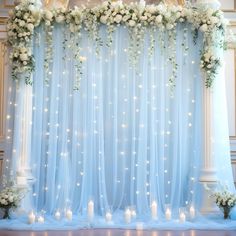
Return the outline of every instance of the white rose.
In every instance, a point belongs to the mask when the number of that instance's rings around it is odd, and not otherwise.
[[[163,19],[162,15],[158,15],[156,18],[156,22],[159,23],[163,22],[162,21],[162,17]]]
[[[200,31],[205,32],[209,29],[208,28],[207,24],[203,24],[200,28]]]
[[[126,15],[123,17],[123,21],[125,22],[131,17],[127,15]]]
[[[176,14],[176,18],[180,18],[181,14],[182,13],[178,12]]]
[[[104,15],[100,17],[100,22],[104,24],[108,23],[107,22],[107,16]]]
[[[27,26],[28,29],[31,33],[34,29],[34,25],[31,23],[30,22]]]
[[[120,23],[122,19],[122,16],[119,14],[117,14],[114,19],[114,20],[116,23]]]
[[[154,14],[156,11],[156,7],[153,5],[147,5],[146,8],[146,10],[152,14]]]
[[[56,22],[59,23],[63,22],[65,19],[66,18],[62,15],[58,15],[60,16],[56,17]]]
[[[170,30],[174,27],[173,24],[167,23],[166,27],[169,31]]]
[[[46,12],[45,10],[45,16],[47,20],[51,21],[53,17],[53,16],[52,12],[47,10]]]
[[[147,20],[147,16],[141,16],[140,18],[142,21],[146,21]]]
[[[212,15],[214,12],[215,11],[211,8],[208,8],[207,10],[207,14],[209,17],[212,16]]]
[[[35,10],[35,6],[34,5],[30,5],[28,8],[31,12]]]
[[[28,55],[25,53],[21,54],[20,53],[20,57],[21,61],[27,61],[28,59]]]
[[[171,17],[171,13],[170,12],[166,12],[165,17],[166,19],[167,17],[167,19]]]
[[[136,24],[134,20],[129,20],[129,26],[131,26],[132,27],[136,25],[134,24]]]
[[[20,27],[23,27],[25,25],[25,21],[21,20],[19,23]]]
[[[211,16],[211,20],[212,24],[215,24],[219,22],[219,19],[218,18],[213,16],[212,18]]]
[[[11,195],[9,198],[9,202],[13,203],[11,202],[13,202],[13,197]]]

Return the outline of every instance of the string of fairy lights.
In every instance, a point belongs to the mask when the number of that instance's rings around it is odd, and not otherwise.
[[[117,125],[116,129],[119,135],[113,140],[120,149],[117,148],[117,160],[124,163],[123,177],[134,168],[131,175],[131,185],[135,191],[136,196],[140,194],[141,190],[135,189],[135,185],[138,171],[143,168],[142,161],[138,160],[138,144],[144,140],[140,136],[137,131],[142,132],[143,129],[147,133],[150,125],[140,118],[142,111],[151,111],[152,126],[156,128],[151,132],[155,138],[162,137],[163,141],[164,151],[162,158],[164,165],[164,181],[166,184],[164,196],[166,202],[170,202],[171,188],[172,181],[169,172],[171,163],[167,163],[168,157],[168,150],[171,146],[172,127],[174,122],[171,109],[172,97],[167,103],[165,108],[161,111],[158,105],[159,100],[157,92],[160,86],[155,79],[149,83],[143,80],[144,75],[140,72],[133,83],[134,89],[130,91],[130,83],[126,73],[121,73],[120,77],[120,81],[116,88],[112,90],[107,98],[104,98],[101,91],[102,86],[100,79],[103,77],[92,72],[91,84],[86,88],[91,90],[91,101],[93,112],[91,119],[91,127],[93,138],[97,141],[101,131],[100,125],[103,121],[99,115],[103,110],[102,106],[108,107],[110,113],[108,118],[112,124]],[[82,124],[76,125],[77,129],[73,130],[73,124],[69,124],[69,118],[66,125],[59,119],[64,116],[63,112],[60,108],[60,104],[65,104],[70,107],[75,97],[74,93],[64,86],[63,80],[68,79],[71,75],[67,69],[72,61],[70,57],[67,59],[57,83],[56,91],[53,98],[50,92],[50,85],[45,85],[45,96],[40,107],[35,101],[32,108],[33,118],[41,113],[44,119],[42,138],[45,146],[51,137],[50,129],[57,130],[56,134],[53,138],[57,142],[64,140],[65,145],[70,146],[75,145],[76,152],[79,156],[77,163],[78,164],[79,176],[78,180],[74,182],[77,189],[82,187],[82,180],[86,174],[83,169],[85,154],[84,140],[88,137],[89,131],[84,128],[80,130]],[[161,220],[158,212],[162,211],[163,207],[152,195],[150,177],[151,161],[147,158],[145,162],[147,170],[146,175],[147,180],[146,184],[146,194],[150,203],[150,219],[154,221]],[[179,223],[184,223],[187,219],[194,220],[196,212],[193,201],[195,179],[194,174],[190,176],[191,185],[190,190],[191,197],[187,196],[188,200],[185,200],[185,206],[179,209]],[[55,220],[60,220],[64,217],[70,222],[73,218],[75,213],[72,209],[71,204],[72,199],[65,198],[65,207],[57,208],[53,213]],[[43,209],[38,212],[32,209],[28,215],[28,220],[30,224],[39,223],[43,224],[45,220],[45,215],[47,212]],[[124,223],[129,224],[135,220],[137,216],[136,207],[127,205],[124,209]],[[89,222],[93,222],[96,214],[95,209],[96,200],[92,196],[85,207]],[[50,167],[49,162],[51,157],[50,147],[46,147],[44,155],[44,174],[50,171]],[[98,172],[104,171],[103,160],[105,153],[99,148],[97,149],[99,160],[97,168]],[[165,204],[164,209],[164,219],[168,221],[172,220],[172,209],[170,204]],[[41,195],[45,195],[50,190],[50,186],[45,183],[41,189],[45,193],[39,193],[34,190],[32,194],[35,199]],[[105,220],[109,225],[113,220],[113,208],[104,211]],[[187,125],[188,129],[193,129],[193,110],[190,109],[186,114],[188,120]],[[83,89],[84,83],[80,91],[75,93],[80,93],[81,104],[85,104],[88,99],[86,92]],[[187,88],[185,92],[190,100],[191,108],[195,107],[195,98],[190,96],[193,88]],[[61,158],[69,159],[71,155],[70,151],[66,150],[60,150],[57,155]],[[117,54],[115,50],[111,50],[110,55],[102,60],[108,65],[111,60]],[[57,183],[55,198],[57,200],[63,187],[63,183]],[[150,69],[152,73],[157,73],[164,70],[165,66],[159,68],[151,64]],[[12,111],[19,105],[11,100],[9,102],[9,111]],[[9,128],[7,131],[7,140],[12,140],[13,131]],[[164,112],[166,119],[165,121],[158,118],[158,112]],[[130,156],[132,160],[134,167],[127,166],[126,160]],[[9,123],[13,121],[14,117],[10,112],[6,117]],[[150,157],[150,143],[146,141],[146,152]],[[116,181],[117,185],[124,185],[122,178],[117,177]],[[14,92],[10,86],[8,93],[10,98],[13,97]],[[5,169],[10,169],[10,160],[6,159]],[[13,152],[13,158],[17,158],[18,150],[14,147]],[[56,115],[55,123],[51,123],[50,115]],[[33,101],[37,99],[37,91],[34,87]],[[92,48],[87,48],[89,55],[93,53]],[[37,124],[32,122],[30,124],[34,130]],[[33,170],[39,168],[36,162],[33,166]],[[127,151],[127,146],[131,144],[133,148]],[[190,63],[194,66],[195,62],[193,59]],[[168,92],[168,83],[164,86]],[[121,104],[117,107],[117,98]],[[99,196],[104,199],[104,192]],[[53,70],[48,72],[53,76]],[[163,127],[159,131],[156,127]],[[128,53],[125,47],[123,52]],[[187,52],[183,56],[188,57]],[[122,94],[118,91],[122,88]],[[159,177],[157,172],[155,178]],[[86,69],[86,62],[83,69]],[[194,164],[191,168],[195,169]],[[132,119],[135,119],[132,125]],[[128,203],[128,199],[124,200]]]

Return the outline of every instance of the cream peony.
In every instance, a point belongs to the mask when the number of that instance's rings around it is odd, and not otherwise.
[[[118,14],[117,14],[114,19],[114,20],[116,23],[120,23],[122,19],[122,15]]]
[[[21,54],[20,53],[20,57],[21,61],[27,61],[28,59],[28,55],[25,53]]]
[[[163,19],[162,15],[158,15],[155,20],[157,23],[161,23],[162,21],[162,17]]]
[[[51,11],[47,10],[45,12],[45,18],[50,21],[51,21],[53,17],[53,13]]]
[[[28,29],[31,33],[34,29],[34,25],[31,23],[30,22],[27,26]]]
[[[62,23],[65,19],[66,18],[62,15],[60,15],[55,18],[55,19],[57,23]]]
[[[108,23],[107,22],[107,16],[104,15],[100,17],[100,22],[104,24]]]
[[[136,25],[134,24],[136,24],[134,20],[129,20],[129,26],[131,26],[132,27]]]
[[[199,29],[201,30],[199,31],[205,32],[209,29],[208,28],[207,24],[203,24]]]

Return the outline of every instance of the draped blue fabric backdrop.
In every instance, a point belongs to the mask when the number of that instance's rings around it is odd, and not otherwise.
[[[35,196],[34,201],[37,209],[44,209],[49,213],[70,203],[73,210],[85,212],[88,200],[94,198],[96,213],[103,213],[107,208],[122,209],[131,205],[137,208],[138,213],[143,214],[149,213],[150,202],[155,199],[162,210],[165,204],[169,204],[177,210],[188,203],[194,203],[196,186],[202,147],[201,139],[202,135],[202,119],[201,102],[203,82],[199,70],[199,54],[200,46],[193,44],[191,31],[188,35],[187,45],[181,46],[183,39],[183,29],[180,25],[178,30],[176,47],[177,53],[176,57],[179,65],[176,86],[172,91],[168,81],[172,71],[172,66],[168,59],[172,53],[168,44],[168,38],[165,34],[165,50],[156,42],[153,56],[149,58],[148,53],[149,42],[147,33],[144,45],[140,52],[140,61],[135,69],[130,63],[128,50],[130,41],[127,29],[119,28],[114,34],[114,41],[111,47],[101,47],[100,55],[96,57],[94,41],[90,41],[86,33],[82,32],[81,55],[86,58],[82,70],[83,74],[79,91],[73,91],[75,71],[75,62],[70,50],[66,50],[66,61],[63,61],[63,44],[64,36],[60,27],[56,27],[54,34],[54,48],[53,61],[51,69],[52,77],[49,87],[44,84],[44,33],[39,30],[40,44],[35,47],[36,67],[33,86],[34,90],[32,152],[31,165],[33,169],[33,174],[37,180],[34,187]],[[106,31],[102,28],[101,32],[104,42],[106,39]],[[189,46],[189,52],[185,51],[185,46]],[[159,37],[157,31],[155,38]]]
[[[155,32],[155,49],[153,55],[149,58],[150,34],[146,31],[144,44],[141,48],[139,62],[135,69],[131,64],[129,57],[129,37],[127,28],[119,27],[114,33],[114,41],[110,48],[102,46],[97,57],[94,41],[90,40],[86,32],[82,31],[81,48],[81,56],[87,58],[82,67],[83,74],[79,91],[74,91],[75,63],[73,49],[69,49],[71,41],[67,41],[67,49],[63,50],[65,37],[70,38],[63,26],[56,26],[53,35],[53,61],[50,69],[52,77],[48,84],[45,83],[44,61],[45,57],[45,33],[42,27],[38,28],[34,44],[34,52],[36,60],[36,69],[34,74],[33,91],[32,148],[30,164],[36,181],[33,187],[32,197],[35,211],[45,210],[48,215],[52,214],[58,209],[72,208],[74,214],[86,216],[88,201],[92,199],[95,205],[95,214],[103,216],[108,209],[114,213],[114,221],[120,222],[120,227],[124,222],[122,212],[126,207],[136,208],[138,220],[150,220],[150,205],[153,200],[157,201],[159,219],[164,219],[165,204],[169,204],[173,213],[173,218],[178,218],[179,208],[193,204],[198,211],[201,191],[200,190],[199,177],[203,153],[203,117],[202,96],[204,84],[199,67],[201,44],[201,38],[194,45],[190,25],[179,26],[177,28],[176,52],[170,49],[168,34],[164,38],[164,48],[158,41],[159,31]],[[215,92],[213,100],[215,115],[212,124],[215,130],[214,149],[219,178],[224,178],[233,190],[232,172],[226,170],[230,170],[227,119],[226,113],[221,114],[225,107],[224,80],[221,73],[214,87]],[[18,119],[16,108],[13,149],[13,170],[16,170],[19,144],[17,129]],[[172,71],[172,67],[169,57],[176,53],[178,67],[175,87],[171,88],[169,81]],[[106,41],[106,28],[101,28],[101,38]],[[187,31],[187,40],[183,40],[184,31]],[[14,100],[14,84],[12,95]]]

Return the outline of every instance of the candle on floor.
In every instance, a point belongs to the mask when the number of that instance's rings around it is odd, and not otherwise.
[[[56,220],[60,220],[61,214],[59,210],[56,211],[54,216]]]
[[[136,217],[136,212],[133,208],[131,211],[131,217],[135,219]]]
[[[129,208],[128,207],[125,211],[124,218],[125,216],[125,221],[128,225],[131,221],[131,212]]]
[[[37,222],[43,224],[44,222],[44,217],[43,216],[39,216],[37,221],[39,221]]]
[[[28,218],[28,223],[31,224],[35,223],[36,217],[33,211],[29,213]]]
[[[112,216],[111,212],[108,211],[105,216],[106,222],[109,223],[112,221]]]
[[[180,212],[179,218],[180,222],[180,223],[184,223],[186,219],[186,216],[184,212]]]
[[[153,201],[151,205],[151,210],[152,220],[156,220],[157,218],[157,205],[156,201]]]
[[[67,220],[71,221],[73,216],[73,214],[71,210],[69,208],[66,212],[66,216]]]
[[[94,203],[91,199],[88,203],[87,210],[88,218],[91,222],[93,220],[94,214]]]
[[[195,217],[195,209],[192,205],[189,210],[191,220],[192,219],[196,218]]]
[[[167,219],[168,221],[171,220],[171,211],[168,207],[165,212],[166,221]]]

